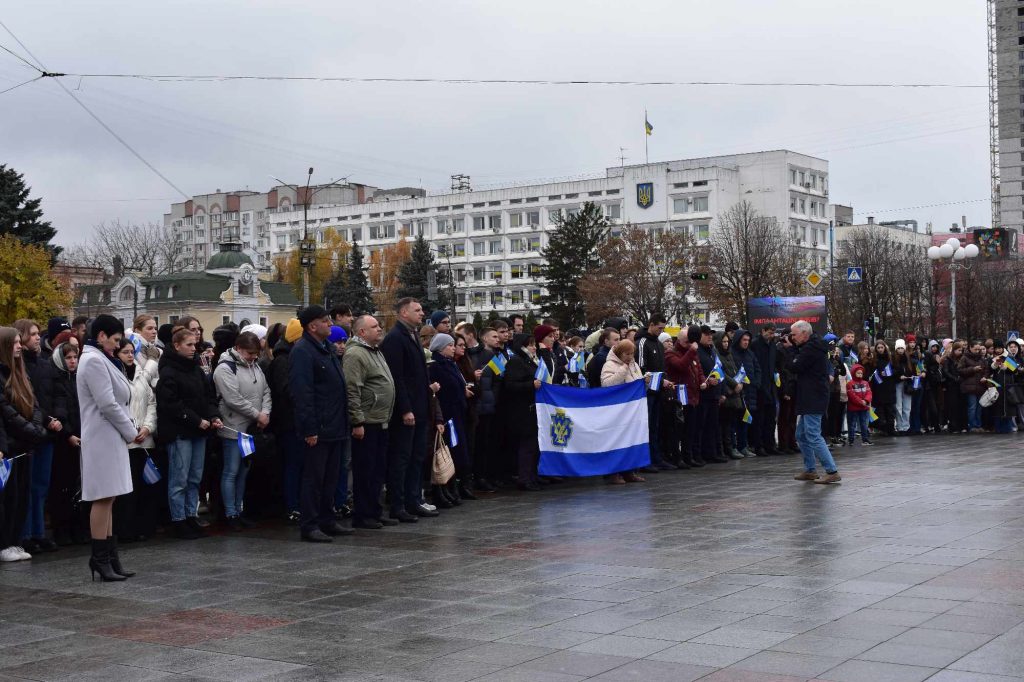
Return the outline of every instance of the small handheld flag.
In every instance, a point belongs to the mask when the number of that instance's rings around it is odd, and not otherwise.
[[[724,369],[721,362],[720,358],[716,354],[715,364],[711,372],[709,373],[708,378],[715,378],[720,380],[724,378]]]
[[[677,387],[677,395],[680,402],[683,406],[689,405],[687,385],[683,384],[679,384]]]
[[[148,484],[152,485],[160,481],[162,477],[160,472],[151,457],[147,456],[143,471],[143,480]]]
[[[538,361],[538,367],[535,373],[535,378],[543,383],[552,383],[552,379],[545,362],[541,358]]]
[[[0,491],[2,491],[8,480],[11,472],[12,464],[11,459],[2,459],[0,462]]]
[[[744,423],[751,424],[753,420],[752,415],[748,409],[744,406],[744,413],[742,419]]]
[[[849,356],[853,363],[859,363],[859,358],[856,353],[851,350],[849,354]]]
[[[875,383],[880,384],[881,384],[883,380],[877,369],[872,375],[872,379]]]
[[[584,373],[580,371],[578,379],[579,387],[582,388],[588,388],[589,384]]]
[[[453,419],[448,419],[447,425],[449,432],[449,440],[452,447],[456,447],[459,443],[459,439],[455,427]]]
[[[775,385],[777,388],[781,388],[781,379],[780,375],[777,371],[774,375],[774,381]]]
[[[582,352],[574,354],[570,359],[568,363],[568,371],[571,372],[576,373],[580,371],[580,363],[579,359]]]
[[[253,454],[256,449],[254,440],[252,435],[241,432],[238,431],[237,440],[241,453],[243,459]]]
[[[1003,365],[1004,368],[1010,371],[1015,371],[1019,368],[1019,364],[1011,357],[1008,356],[1004,358]]]
[[[869,417],[869,421],[872,422],[877,421],[879,418],[876,412],[873,407],[869,407],[868,411]]]
[[[912,379],[912,386],[915,390],[920,388],[921,384],[921,378],[919,375],[915,375]]]
[[[507,363],[505,356],[501,353],[499,353],[494,355],[486,365],[495,375],[502,376],[505,370]]]
[[[925,366],[923,360],[918,360],[916,363],[916,371],[919,373],[924,373],[925,369]]]
[[[886,365],[887,366],[883,369],[882,374],[884,376],[889,377],[893,376],[893,369],[891,363],[890,363]]]
[[[652,372],[650,378],[650,382],[649,389],[654,392],[660,391],[663,376],[663,372]]]
[[[988,383],[992,386],[996,388],[1002,388],[1002,385],[995,381],[989,378],[985,378],[981,380]]]
[[[744,366],[741,366],[739,371],[733,378],[736,383],[740,383],[749,384],[750,380],[748,375]]]

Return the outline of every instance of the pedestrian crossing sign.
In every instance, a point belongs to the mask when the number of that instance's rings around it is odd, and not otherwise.
[[[847,267],[847,284],[860,284],[863,280],[863,267]]]

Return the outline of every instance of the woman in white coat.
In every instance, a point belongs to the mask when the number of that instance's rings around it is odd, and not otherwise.
[[[643,379],[649,384],[649,377],[645,377],[635,360],[635,346],[632,341],[624,339],[616,343],[608,354],[600,375],[602,387],[620,385]],[[620,484],[638,482],[644,482],[645,479],[632,470],[604,476],[608,484]]]
[[[128,446],[142,436],[130,413],[131,385],[123,372],[115,355],[124,332],[123,324],[111,315],[101,314],[93,321],[89,339],[84,346],[78,368],[77,383],[81,421],[82,500],[91,501],[90,524],[92,551],[89,566],[93,576],[98,572],[103,581],[121,581],[133,574],[121,568],[112,526],[112,510],[115,497],[132,491]]]
[[[137,351],[132,340],[125,338],[120,343],[116,356],[121,362],[125,375],[131,383],[130,411],[142,438],[128,445],[133,490],[116,501],[118,512],[114,519],[115,541],[123,543],[145,540],[155,534],[160,499],[167,493],[155,483],[147,483],[145,479],[146,462],[155,451],[154,435],[157,421],[155,393],[153,387],[158,378],[158,362],[160,354],[156,346],[145,343]]]

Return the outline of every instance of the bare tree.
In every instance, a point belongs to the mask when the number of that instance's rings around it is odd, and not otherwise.
[[[123,224],[118,220],[111,223],[102,223],[96,226],[87,241],[70,248],[65,254],[64,259],[73,264],[101,268],[112,273],[119,264],[121,271],[137,272],[143,276],[153,276],[181,271],[182,247],[169,229],[156,223],[139,224]]]
[[[686,283],[694,262],[695,250],[692,239],[683,232],[657,228],[649,229],[628,225],[622,229],[621,235],[604,241],[598,248],[598,255],[601,265],[584,276],[578,287],[586,307],[588,321],[592,322],[623,313],[629,314],[645,325],[653,313],[676,314],[686,310]]]
[[[746,306],[749,299],[761,297],[791,294],[798,285],[796,273],[800,258],[783,229],[774,218],[760,215],[749,201],[741,201],[720,216],[701,257],[702,264],[706,266],[711,277],[698,288],[710,310],[729,319],[741,320],[745,325],[749,323]]]

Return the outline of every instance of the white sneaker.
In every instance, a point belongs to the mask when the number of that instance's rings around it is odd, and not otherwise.
[[[30,560],[33,556],[26,551],[25,551],[23,547],[19,546],[13,547],[19,554],[19,560]]]
[[[21,555],[14,546],[3,549],[0,553],[0,562],[13,562],[21,560]]]
[[[430,511],[436,511],[437,507],[424,501],[420,503],[420,507],[421,506]]]

